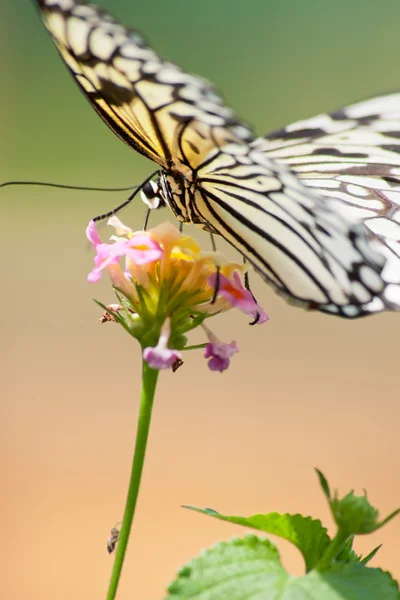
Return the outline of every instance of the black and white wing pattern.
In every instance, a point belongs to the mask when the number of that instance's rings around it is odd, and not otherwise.
[[[102,119],[124,142],[160,165],[158,188],[162,198],[180,221],[195,223],[221,235],[243,254],[275,289],[293,303],[332,314],[352,318],[383,310],[400,310],[400,284],[386,276],[393,264],[388,258],[388,251],[395,252],[388,242],[377,235],[378,220],[363,223],[346,214],[347,196],[358,198],[358,207],[371,196],[370,212],[377,218],[379,207],[386,206],[385,218],[395,227],[397,216],[393,196],[382,196],[383,186],[389,186],[392,194],[397,190],[396,170],[400,164],[396,150],[379,143],[382,137],[394,139],[383,119],[382,98],[374,101],[379,109],[355,107],[342,111],[341,116],[320,117],[325,124],[334,123],[340,128],[331,130],[309,121],[307,126],[295,125],[267,138],[255,140],[251,130],[224,103],[211,84],[202,78],[184,73],[179,67],[160,58],[137,32],[121,25],[105,11],[81,0],[36,0],[44,23],[76,81]],[[346,135],[354,131],[358,156],[353,148],[349,155],[345,141],[325,142],[328,133]],[[381,171],[366,172],[366,167],[380,165]],[[358,183],[338,177],[358,176]],[[317,172],[318,160],[328,167]],[[323,148],[315,145],[323,134]],[[398,99],[393,95],[391,107],[397,105]]]
[[[396,92],[364,101],[334,112],[299,121],[253,142],[251,146],[265,153],[268,157],[288,165],[303,183],[317,193],[328,198],[334,211],[353,221],[363,221],[378,243],[379,251],[387,258],[381,277],[388,284],[384,296],[396,307],[400,300],[400,93]],[[380,298],[363,307],[368,312],[383,310]]]
[[[329,200],[318,195],[303,184],[286,165],[269,158],[266,153],[248,145],[231,144],[217,151],[198,170],[198,192],[188,204],[192,211],[191,220],[209,225],[242,253],[268,283],[290,302],[298,306],[350,318],[370,314],[369,304],[379,302],[380,310],[396,310],[400,305],[385,298],[386,286],[381,275],[385,260],[363,224],[348,221],[334,210]]]
[[[162,59],[149,47],[141,34],[118,23],[112,16],[95,5],[87,4],[80,0],[37,0],[42,19],[67,66],[94,108],[110,128],[125,142],[166,169],[174,167],[182,171],[194,169],[209,150],[229,142],[250,141],[253,137],[249,127],[238,120],[233,111],[225,105],[210,83],[201,77],[187,74],[174,64]]]

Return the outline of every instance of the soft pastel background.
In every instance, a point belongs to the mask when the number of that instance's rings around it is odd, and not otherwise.
[[[233,312],[214,325],[225,340],[237,339],[241,350],[224,376],[208,371],[200,353],[189,355],[182,370],[161,375],[140,499],[120,591],[120,599],[160,600],[178,567],[211,543],[246,533],[242,530],[184,510],[179,505],[189,503],[242,515],[275,510],[308,513],[333,525],[312,468],[317,465],[341,491],[366,488],[383,515],[400,505],[399,374],[399,314],[386,314],[352,323],[291,308],[254,277],[255,294],[272,318],[263,328],[249,328],[245,317]],[[83,236],[87,220],[124,200],[124,194],[89,193],[24,187],[0,189],[2,235],[1,354],[1,514],[2,595],[13,600],[104,598],[112,563],[105,547],[110,528],[121,518],[134,440],[140,381],[139,347],[116,326],[98,324],[99,311],[91,297],[110,302],[114,296],[106,282],[93,287],[85,282],[93,259]],[[318,0],[246,0],[160,1],[103,0],[124,22],[144,31],[161,54],[214,81],[240,114],[253,123],[260,134],[295,120],[399,87],[399,4],[397,0],[338,0],[329,3]],[[76,88],[29,1],[1,2],[0,34],[1,96],[0,180],[32,179],[101,186],[122,186],[141,182],[154,166],[114,138]],[[356,549],[366,552],[383,541],[383,546],[374,562],[400,577],[398,544],[400,528],[399,519],[376,534],[358,541]],[[296,550],[279,541],[284,563],[297,574],[303,567]],[[123,213],[125,222],[139,226],[144,212],[139,204]]]

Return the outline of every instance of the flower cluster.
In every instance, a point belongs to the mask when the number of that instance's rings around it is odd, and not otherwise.
[[[134,337],[138,339],[142,347],[144,359],[152,369],[162,369],[172,367],[182,360],[182,351],[188,349],[186,333],[201,325],[209,342],[203,345],[210,369],[222,372],[228,368],[231,356],[238,351],[236,342],[224,343],[204,324],[205,319],[235,307],[249,315],[260,325],[269,319],[249,290],[243,287],[240,276],[244,271],[244,265],[227,261],[219,252],[202,252],[194,238],[182,234],[175,226],[168,222],[147,231],[134,232],[126,226],[114,215],[107,223],[115,228],[116,235],[111,237],[110,243],[102,243],[95,224],[92,220],[87,229],[87,236],[96,251],[94,267],[87,278],[91,282],[98,282],[106,269],[121,303],[107,306],[104,320],[116,320]],[[124,258],[124,267],[120,265]]]

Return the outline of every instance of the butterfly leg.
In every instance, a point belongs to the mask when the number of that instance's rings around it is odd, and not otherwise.
[[[255,297],[251,289],[250,284],[250,280],[249,273],[247,270],[244,275],[244,283],[245,287],[250,293],[255,303],[257,304],[256,298]],[[248,324],[250,325],[255,325],[259,321],[260,315],[258,312],[256,316],[253,321]],[[245,256],[243,256],[243,264],[245,264],[248,262]]]
[[[215,287],[213,297],[210,304],[214,304],[216,300],[219,291],[220,285],[220,268],[217,264],[216,276]],[[210,232],[210,236],[212,248],[215,253],[217,251],[214,236],[212,232]]]

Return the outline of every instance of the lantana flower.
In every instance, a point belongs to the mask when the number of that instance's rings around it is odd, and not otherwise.
[[[259,324],[264,323],[268,318],[249,290],[243,287],[241,280],[245,268],[243,264],[227,261],[223,255],[217,252],[202,252],[196,240],[182,233],[172,223],[166,222],[147,231],[134,232],[113,215],[107,223],[116,229],[108,244],[101,241],[95,223],[91,221],[87,229],[87,236],[95,251],[94,267],[87,278],[91,282],[97,282],[106,270],[117,293],[119,304],[106,307],[106,313],[140,341],[145,362],[153,369],[169,368],[181,359],[181,352],[188,348],[186,334],[196,327],[202,325],[209,342],[203,345],[210,369],[222,372],[228,368],[230,359],[238,350],[236,342],[224,343],[204,324],[204,320],[235,307],[250,316]]]

